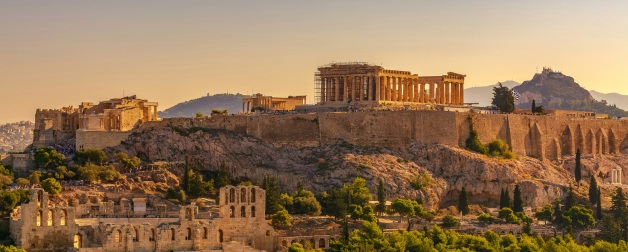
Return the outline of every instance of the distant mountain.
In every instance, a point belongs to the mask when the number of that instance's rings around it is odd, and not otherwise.
[[[176,105],[158,113],[159,117],[163,118],[182,117],[195,117],[196,113],[202,113],[203,115],[207,115],[211,114],[212,109],[227,110],[231,114],[241,112],[242,108],[242,98],[247,97],[246,95],[238,94],[216,94],[211,96],[206,96],[176,104]]]
[[[624,110],[628,110],[628,95],[624,95],[616,93],[602,93],[592,90],[589,91],[593,98],[597,100],[602,102],[606,101],[608,105],[615,105],[619,108]]]
[[[24,151],[25,148],[32,143],[33,139],[33,134],[34,124],[29,121],[22,121],[24,122],[8,123],[0,126],[0,153],[15,152],[19,152]]]
[[[517,108],[526,109],[530,109],[533,99],[537,106],[544,106],[545,109],[556,109],[573,110],[590,111],[607,114],[611,116],[619,116],[623,117],[628,116],[628,112],[611,105],[595,100],[589,92],[574,81],[572,77],[553,71],[547,67],[540,73],[535,74],[531,80],[525,81],[520,85],[512,89],[520,94],[520,99],[514,101]]]
[[[493,84],[495,85],[476,87],[466,88],[464,91],[464,101],[468,103],[480,103],[476,106],[487,106],[491,105],[492,100],[493,96],[493,88],[499,84],[497,83]],[[514,81],[505,81],[500,83],[504,86],[508,86],[506,87],[512,88],[521,84]]]

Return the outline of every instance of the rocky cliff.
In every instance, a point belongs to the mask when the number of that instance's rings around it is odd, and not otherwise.
[[[526,109],[530,109],[533,100],[536,102],[536,106],[544,106],[545,109],[555,109],[574,110],[589,111],[623,117],[628,116],[628,112],[606,103],[595,100],[587,90],[583,88],[571,77],[547,68],[540,73],[535,75],[531,80],[525,81],[520,85],[512,89],[520,94],[519,100],[515,100],[515,104],[517,108]]]
[[[522,187],[524,201],[530,206],[536,207],[544,205],[561,196],[569,183],[573,183],[572,163],[568,158],[562,163],[552,163],[526,157],[510,160],[491,158],[462,149],[438,144],[426,144],[415,142],[407,148],[392,149],[341,144],[299,148],[289,146],[277,147],[261,140],[231,131],[194,128],[184,131],[167,128],[157,128],[132,134],[122,145],[107,149],[111,153],[122,151],[139,157],[148,162],[160,161],[183,162],[187,155],[194,166],[209,170],[217,170],[222,162],[230,166],[232,177],[247,180],[261,181],[264,176],[276,176],[285,190],[292,191],[300,180],[309,189],[319,192],[350,182],[356,177],[365,177],[372,192],[376,192],[377,181],[381,178],[385,181],[387,197],[391,199],[401,196],[413,199],[419,197],[423,198],[426,206],[434,208],[455,204],[459,191],[465,186],[472,202],[490,206],[497,206],[501,188],[510,188],[511,193],[516,183]],[[599,172],[603,169],[626,166],[628,162],[624,156],[617,156],[613,159],[597,157],[584,157],[585,174],[599,174],[602,179],[607,171]],[[412,184],[420,180],[420,186]]]

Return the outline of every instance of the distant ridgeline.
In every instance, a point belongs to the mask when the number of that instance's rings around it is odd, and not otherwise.
[[[159,118],[186,117],[195,117],[196,113],[201,113],[204,115],[210,115],[213,109],[224,110],[228,110],[229,114],[236,113],[242,111],[242,99],[249,96],[244,95],[237,93],[239,94],[217,94],[209,96],[206,96],[180,103],[163,111],[159,112]]]
[[[556,109],[571,110],[590,111],[598,113],[607,114],[614,117],[628,117],[628,112],[618,108],[613,104],[608,104],[603,101],[596,101],[587,90],[583,88],[571,77],[555,71],[549,68],[544,68],[540,74],[535,74],[532,80],[526,81],[512,89],[520,94],[520,99],[515,101],[517,108],[524,109],[530,109],[533,99],[537,106],[544,106],[545,109]]]

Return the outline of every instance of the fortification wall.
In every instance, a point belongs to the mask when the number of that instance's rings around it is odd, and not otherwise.
[[[565,155],[575,155],[576,149],[580,149],[583,155],[610,154],[617,154],[628,149],[628,121],[622,120],[586,119],[549,116],[476,114],[460,112],[432,111],[372,111],[368,112],[246,116],[215,116],[208,118],[174,118],[156,122],[147,122],[140,126],[139,131],[162,127],[178,127],[182,128],[199,127],[215,129],[224,129],[246,134],[280,146],[286,145],[300,147],[308,147],[346,142],[355,145],[392,147],[406,147],[413,141],[444,144],[457,147],[464,147],[469,134],[469,117],[471,117],[481,142],[487,144],[496,139],[502,139],[509,144],[515,154],[545,159],[556,160]]]
[[[107,147],[119,145],[123,141],[133,132],[119,132],[97,131],[80,131],[76,131],[76,149],[85,148],[91,148],[102,149]]]

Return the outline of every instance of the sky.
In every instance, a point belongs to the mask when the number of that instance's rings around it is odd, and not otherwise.
[[[158,0],[56,1],[0,1],[0,123],[33,120],[36,108],[58,108],[86,101],[96,102],[133,94],[141,98],[159,102],[159,109],[164,110],[180,102],[215,93],[261,93],[274,96],[307,95],[309,103],[314,101],[314,73],[317,67],[332,62],[360,61],[383,66],[387,69],[404,70],[421,75],[441,75],[449,71],[466,74],[465,87],[488,85],[507,80],[526,81],[545,66],[572,76],[584,88],[604,92],[628,93],[628,0],[491,1],[487,0],[443,1],[236,1],[164,1]]]

